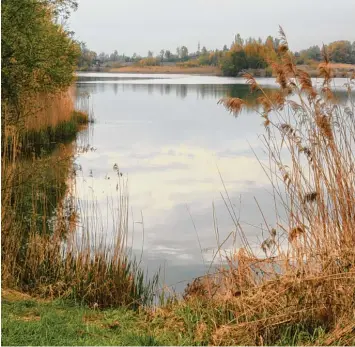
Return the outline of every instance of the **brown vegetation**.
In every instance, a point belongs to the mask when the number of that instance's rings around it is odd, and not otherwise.
[[[131,65],[133,66],[127,66],[119,68],[112,68],[108,69],[108,72],[127,73],[137,73],[160,74],[162,73],[167,74],[186,74],[207,75],[214,75],[218,76],[222,74],[219,68],[214,66],[197,66],[191,67],[172,65],[167,66],[162,65],[158,66],[137,66]]]
[[[124,66],[116,68],[108,68],[104,70],[107,72],[128,73],[167,74],[195,74],[200,75],[221,76],[222,74],[221,69],[217,66],[208,66],[210,65],[199,66],[195,61],[189,61],[185,63],[179,63],[175,65],[140,66],[135,65],[129,66]],[[338,64],[330,63],[330,67],[333,69],[334,77],[350,77],[352,72],[355,71],[355,65],[347,64]],[[308,65],[297,65],[298,68],[307,72],[312,77],[320,77],[317,63]],[[250,72],[256,77],[268,77],[269,76],[267,69],[251,69]],[[274,73],[271,76],[276,77]]]
[[[178,326],[180,319],[177,312],[188,309],[197,321],[202,321],[208,326],[207,343],[215,345],[264,345],[312,342],[316,344],[327,344],[332,343],[351,344],[355,342],[355,291],[355,177],[354,173],[355,157],[354,145],[355,135],[354,102],[349,93],[349,102],[345,105],[334,104],[331,91],[332,67],[324,51],[324,61],[319,68],[323,81],[323,88],[318,91],[313,85],[309,75],[294,64],[293,56],[289,51],[285,35],[281,30],[282,42],[281,58],[271,64],[280,87],[277,93],[267,95],[251,75],[245,76],[252,92],[258,91],[260,108],[256,109],[264,121],[266,133],[263,138],[265,147],[269,154],[270,166],[265,168],[273,190],[273,199],[278,206],[277,223],[273,226],[264,225],[270,236],[260,245],[265,256],[258,255],[248,242],[238,221],[232,217],[243,247],[232,257],[227,257],[228,268],[222,268],[216,275],[197,280],[188,287],[184,301],[175,306],[167,317],[169,324]],[[221,102],[237,116],[248,101],[228,97]],[[349,81],[349,91],[354,84],[355,74]],[[281,208],[286,218],[281,218]],[[231,209],[230,215],[235,216]]]
[[[351,64],[333,63],[330,62],[328,66],[332,69],[333,75],[333,77],[344,77],[342,78],[350,77],[355,70],[355,65]],[[312,77],[320,77],[320,76],[318,68],[319,62],[314,61],[307,64],[297,65],[299,68],[305,71]]]

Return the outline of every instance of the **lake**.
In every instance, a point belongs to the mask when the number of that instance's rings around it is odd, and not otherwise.
[[[179,290],[191,279],[204,274],[212,261],[218,265],[222,260],[216,253],[219,244],[228,255],[241,246],[240,238],[235,234],[235,226],[229,212],[233,207],[234,218],[239,221],[252,246],[259,250],[261,241],[267,236],[261,209],[271,227],[275,221],[275,208],[269,182],[259,162],[267,161],[259,135],[265,133],[261,117],[255,112],[245,110],[237,119],[227,112],[217,101],[226,96],[247,97],[249,90],[243,79],[204,76],[79,73],[77,84],[78,100],[89,97],[95,119],[87,134],[91,150],[79,154],[75,165],[81,169],[76,178],[77,195],[84,205],[94,200],[100,212],[86,211],[87,218],[100,216],[100,231],[110,243],[117,220],[113,218],[118,207],[117,191],[127,181],[129,197],[129,233],[127,243],[138,258],[142,257],[142,266],[152,272],[161,266],[163,281]],[[275,87],[274,79],[261,79],[259,83],[268,88]],[[345,81],[339,79],[338,86]]]

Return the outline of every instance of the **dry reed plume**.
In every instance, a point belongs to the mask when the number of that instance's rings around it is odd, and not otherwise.
[[[355,343],[355,173],[355,134],[354,101],[350,90],[354,84],[354,75],[348,82],[349,99],[346,105],[340,105],[334,101],[332,89],[332,70],[324,48],[324,62],[318,67],[323,78],[322,88],[317,88],[307,73],[297,68],[287,42],[284,32],[280,28],[281,44],[277,61],[270,62],[280,88],[273,93],[266,93],[252,75],[245,76],[252,92],[259,92],[259,107],[249,106],[247,101],[236,98],[227,98],[220,101],[228,110],[237,115],[245,108],[252,107],[262,116],[266,132],[262,140],[269,156],[270,166],[264,168],[272,187],[274,199],[287,216],[286,220],[277,215],[275,226],[268,228],[270,236],[260,245],[265,255],[262,259],[254,254],[240,225],[236,221],[235,225],[244,247],[232,258],[227,258],[229,267],[220,271],[217,275],[200,280],[188,288],[184,305],[190,305],[199,311],[201,299],[210,310],[211,329],[209,343],[219,345],[248,344],[257,345],[281,343],[285,333],[296,334],[299,329],[312,335],[318,328],[326,335],[313,338],[313,342],[321,344],[341,343],[348,344]]]

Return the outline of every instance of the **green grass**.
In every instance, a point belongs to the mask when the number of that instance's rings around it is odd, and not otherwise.
[[[49,345],[53,346],[64,345],[86,345],[90,346],[107,345],[147,346],[170,345],[212,345],[211,334],[213,330],[213,325],[210,318],[214,315],[208,309],[200,307],[200,312],[193,306],[173,305],[169,308],[165,307],[157,315],[147,311],[135,311],[123,308],[99,310],[77,305],[71,302],[59,300],[51,301],[36,300],[28,296],[15,300],[6,294],[2,299],[2,345]],[[264,342],[270,345],[299,345],[322,344],[329,335],[320,327],[314,327],[299,324],[287,326]],[[349,344],[349,340],[355,342],[355,338],[351,334],[344,339],[334,340],[333,345]],[[243,336],[241,341],[232,340],[234,345],[242,345],[254,337]],[[201,334],[201,323],[206,325],[205,332]]]
[[[82,306],[66,301],[58,300],[49,302],[36,300],[26,296],[22,300],[2,298],[2,345],[16,346],[29,345],[49,345],[53,346],[64,345],[86,345],[90,346],[105,345],[151,346],[172,345],[206,345],[208,341],[196,341],[193,333],[196,323],[189,310],[177,311],[177,319],[187,325],[181,330],[178,325],[166,326],[167,321],[160,317],[154,318],[147,312],[140,312],[122,308],[98,310]]]
[[[145,329],[140,326],[144,323],[139,313],[122,308],[120,309],[100,311],[60,301],[46,302],[41,302],[33,300],[10,301],[3,298],[2,303],[2,345],[112,345],[159,345],[158,341],[153,336],[149,335]]]

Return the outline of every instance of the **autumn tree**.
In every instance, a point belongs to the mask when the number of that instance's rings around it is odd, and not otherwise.
[[[344,41],[335,41],[331,43],[327,46],[328,53],[330,57],[330,60],[337,63],[341,63],[354,64],[355,62],[355,53],[354,49],[355,43],[351,44],[351,43],[352,42],[343,40]]]
[[[66,88],[74,82],[74,74],[80,54],[80,46],[65,29],[55,22],[54,14],[60,15],[61,8],[56,6],[56,1],[34,0],[2,0],[1,7],[2,30],[1,37],[1,66],[2,78],[1,82],[2,90],[1,94],[2,104],[2,119],[5,104],[8,105],[7,110],[11,109],[18,118],[21,113],[21,109],[24,95],[28,98],[41,92],[46,93],[53,93]],[[67,1],[61,0],[63,7]],[[2,122],[2,129],[6,125]]]

